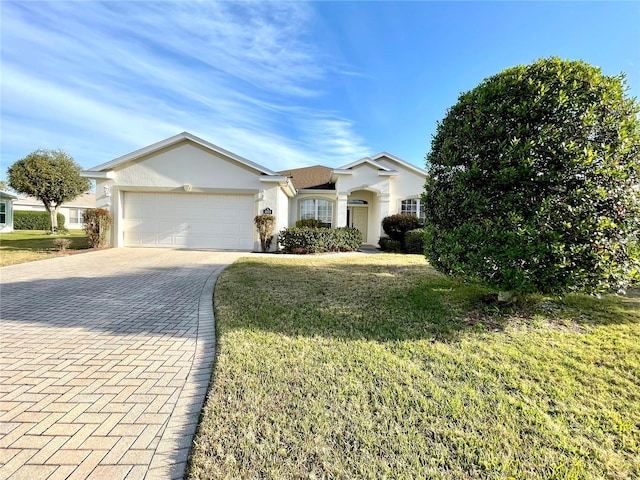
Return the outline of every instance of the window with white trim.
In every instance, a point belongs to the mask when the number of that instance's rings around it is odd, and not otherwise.
[[[0,202],[0,224],[6,224],[7,214],[7,203],[5,202]]]
[[[331,228],[333,217],[333,203],[327,200],[317,199],[308,199],[300,202],[300,220],[314,219],[323,222],[327,227]]]
[[[412,215],[418,217],[423,223],[426,217],[425,214],[421,199],[417,198],[410,199],[402,200],[401,205],[401,214],[407,214]]]
[[[70,208],[69,211],[69,223],[79,224],[83,223],[83,216],[86,209],[78,208]]]

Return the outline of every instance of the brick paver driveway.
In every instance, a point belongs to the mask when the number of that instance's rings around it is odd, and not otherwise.
[[[210,377],[214,351],[214,336],[211,294],[217,274],[242,253],[150,249],[112,249],[0,268],[0,479],[158,479],[182,478],[189,450]]]

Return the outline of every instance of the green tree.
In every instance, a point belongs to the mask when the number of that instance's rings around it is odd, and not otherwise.
[[[50,150],[40,149],[31,153],[24,158],[15,162],[8,170],[8,179],[9,185],[14,191],[35,197],[42,201],[46,209],[51,215],[52,232],[57,232],[57,214],[61,205],[76,198],[90,188],[90,181],[80,176],[81,167],[75,162],[71,156],[61,150]]]
[[[558,293],[573,291],[599,292],[623,290],[639,267],[631,250],[639,231],[640,179],[640,125],[637,101],[626,96],[625,76],[604,76],[599,69],[582,62],[548,58],[529,65],[513,67],[487,79],[474,89],[462,94],[437,128],[427,160],[429,171],[424,196],[429,234],[428,258],[437,269],[451,275],[480,281],[507,291]]]
[[[0,180],[0,190],[3,191],[7,191],[9,187],[8,186],[5,180]]]

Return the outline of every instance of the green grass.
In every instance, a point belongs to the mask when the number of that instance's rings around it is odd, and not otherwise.
[[[489,290],[453,282],[436,273],[420,256],[377,255],[360,257],[246,258],[231,266],[220,276],[215,295],[218,347],[212,383],[190,460],[189,478],[475,479],[578,479],[597,478],[628,479],[640,477],[640,300],[639,296],[594,298],[574,295],[563,300],[533,297],[507,309],[497,307]]]
[[[22,230],[9,233],[0,234],[0,266],[3,266],[45,259],[61,254],[58,248],[54,244],[54,239],[59,238],[65,238],[71,240],[71,244],[68,249],[67,253],[73,253],[72,251],[87,249],[88,247],[86,238],[81,230],[71,230],[68,234],[60,235],[51,235],[48,231],[30,230]]]

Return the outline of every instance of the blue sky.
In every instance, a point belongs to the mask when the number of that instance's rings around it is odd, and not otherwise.
[[[86,169],[185,130],[274,170],[319,164],[336,167],[385,150],[422,168],[437,124],[463,91],[471,90],[483,79],[506,68],[550,56],[582,60],[602,68],[607,75],[626,73],[630,96],[640,97],[640,2],[259,2],[17,2],[1,1],[1,178],[5,177],[7,167],[37,148],[63,148]]]

